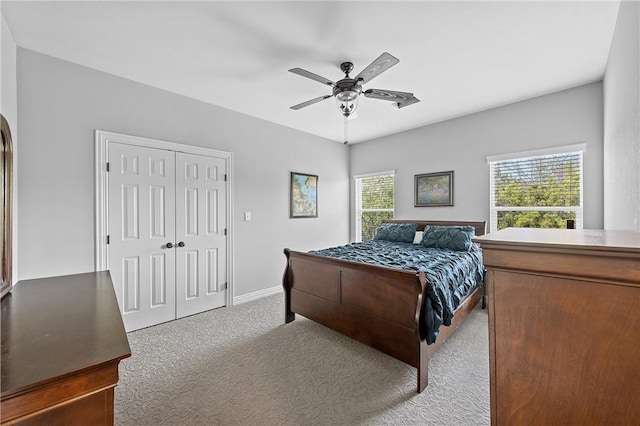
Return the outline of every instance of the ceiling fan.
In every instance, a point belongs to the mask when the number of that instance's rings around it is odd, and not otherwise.
[[[300,68],[293,68],[288,71],[311,79],[332,87],[332,94],[318,97],[290,107],[290,109],[297,110],[335,96],[337,105],[340,111],[346,118],[355,112],[361,94],[369,98],[392,101],[399,109],[420,101],[412,93],[378,89],[368,89],[363,91],[362,86],[393,66],[399,63],[398,59],[385,51],[354,78],[348,76],[354,67],[352,62],[345,62],[340,65],[340,69],[345,73],[345,78],[336,82]]]

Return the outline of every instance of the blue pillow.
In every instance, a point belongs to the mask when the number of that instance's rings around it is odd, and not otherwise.
[[[475,236],[475,229],[471,226],[441,226],[429,225],[425,227],[421,244],[427,247],[434,248],[448,249],[458,251],[467,251],[471,249],[472,243],[471,239]]]
[[[417,229],[417,224],[411,223],[405,224],[381,223],[377,229],[373,240],[383,240],[395,242],[399,242],[412,243]]]

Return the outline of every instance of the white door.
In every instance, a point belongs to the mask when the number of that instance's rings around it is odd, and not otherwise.
[[[110,142],[108,152],[110,168],[108,186],[109,262],[111,274],[126,330],[131,331],[227,305],[227,266],[226,215],[227,210],[226,159]]]
[[[167,245],[175,241],[175,154],[170,151],[113,143],[109,143],[109,178],[108,197],[109,237],[109,263],[116,294],[126,329],[130,331],[175,319],[175,250]]]
[[[177,259],[176,270],[176,310],[178,318],[226,305],[226,279],[227,275],[226,242],[226,161],[222,159],[178,152],[176,156],[176,239],[177,243],[176,252]]]

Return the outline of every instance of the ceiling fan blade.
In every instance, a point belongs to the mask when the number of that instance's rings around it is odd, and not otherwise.
[[[364,84],[370,81],[377,76],[383,72],[387,70],[393,66],[399,63],[399,59],[398,59],[386,52],[384,52],[375,60],[354,78],[356,81],[361,79],[361,83]]]
[[[386,90],[378,89],[369,89],[364,92],[365,96],[370,98],[377,99],[385,100],[397,103],[403,103],[409,101],[413,97],[413,93]]]
[[[319,102],[328,98],[332,97],[334,95],[324,95],[299,104],[290,107],[290,109],[297,110]]]
[[[301,76],[306,77],[324,84],[329,86],[333,86],[334,82],[330,80],[316,74],[300,68],[293,68],[289,70],[289,71],[295,74],[297,74]]]
[[[415,103],[420,102],[420,100],[414,96],[411,97],[411,98],[406,101],[402,102],[399,102],[396,104],[399,109],[400,109],[406,106],[411,105]]]

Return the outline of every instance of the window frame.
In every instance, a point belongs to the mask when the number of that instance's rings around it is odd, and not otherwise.
[[[586,143],[579,143],[577,144],[567,145],[543,149],[526,151],[490,156],[486,157],[490,167],[489,176],[490,232],[497,232],[498,220],[498,212],[503,211],[515,212],[520,211],[572,211],[576,213],[575,229],[583,229],[584,217],[584,204],[583,200],[584,192],[584,153],[586,149]],[[497,163],[559,154],[578,154],[580,167],[579,202],[579,206],[495,206],[495,167]]]
[[[363,174],[353,175],[354,185],[354,195],[353,199],[354,203],[354,221],[355,225],[354,242],[362,242],[362,214],[365,212],[391,212],[393,217],[395,217],[396,194],[395,187],[395,170],[388,170],[384,171]],[[362,187],[357,183],[363,179],[375,177],[380,177],[383,176],[392,176],[394,181],[393,186],[393,208],[389,209],[382,209],[378,208],[374,209],[364,209],[361,207],[362,203]]]

